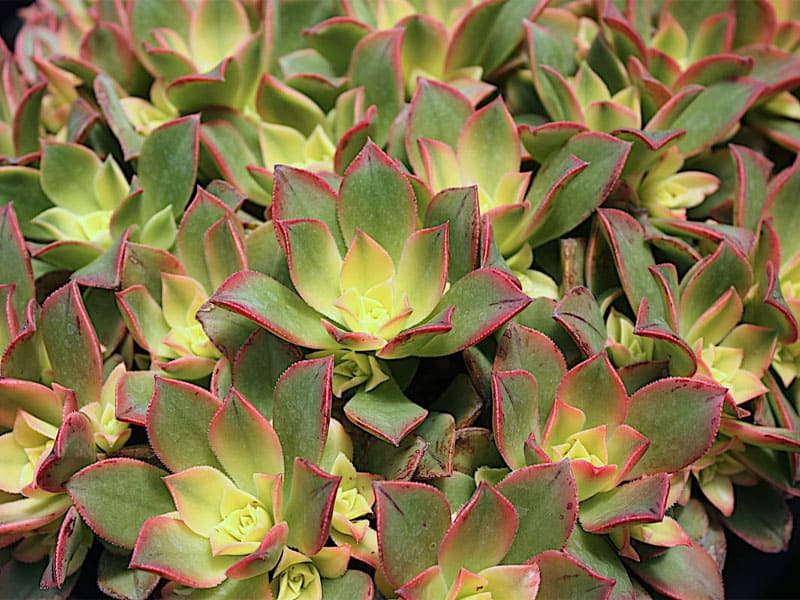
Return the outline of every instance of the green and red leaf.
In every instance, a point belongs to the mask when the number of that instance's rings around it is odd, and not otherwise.
[[[452,581],[462,568],[476,573],[500,563],[512,545],[519,521],[518,516],[511,502],[485,482],[480,482],[476,491],[468,503],[461,509],[439,545],[438,562],[447,581]],[[477,546],[481,546],[481,552],[474,552]]]
[[[377,530],[381,561],[387,579],[393,587],[398,588],[428,568],[438,563],[437,553],[451,522],[449,504],[443,494],[434,488],[425,484],[410,482],[389,481],[375,483]]]
[[[173,501],[162,479],[166,472],[147,463],[125,458],[111,458],[90,465],[73,476],[66,484],[67,491],[83,519],[97,535],[115,545],[130,549],[136,544],[140,530],[147,519],[174,510]]]

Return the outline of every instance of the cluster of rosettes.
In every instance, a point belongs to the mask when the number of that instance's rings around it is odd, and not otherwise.
[[[790,0],[628,2],[611,0],[38,0],[26,9],[14,49],[0,48],[0,428],[0,595],[83,593],[88,581],[109,597],[310,600],[397,598],[404,600],[672,597],[722,598],[726,530],[767,553],[786,549],[792,530],[787,496],[800,496],[799,330],[800,306],[800,127],[800,5]]]

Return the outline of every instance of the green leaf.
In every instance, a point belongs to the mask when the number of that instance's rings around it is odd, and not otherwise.
[[[145,522],[139,535],[130,563],[129,567],[153,571],[187,586],[203,588],[215,587],[226,579],[226,571],[241,557],[224,555],[212,556],[209,539],[192,532],[181,520],[168,516],[155,516]]]
[[[734,288],[740,298],[744,298],[753,282],[753,272],[745,256],[730,241],[724,240],[714,253],[701,259],[684,277],[681,283],[680,300],[678,309],[681,333],[686,332],[697,322],[699,317],[730,289]]]
[[[326,125],[325,115],[315,102],[303,94],[291,88],[268,74],[264,74],[259,85],[256,101],[256,110],[264,121],[288,126],[297,130],[306,137],[310,136],[316,127],[319,126],[325,129]]]
[[[520,518],[519,529],[512,545],[502,562],[506,564],[521,564],[536,555],[544,551],[561,549],[566,541],[576,522],[578,511],[577,491],[568,460],[557,463],[547,463],[516,470],[506,477],[497,485],[497,489],[511,502]]]
[[[631,478],[647,474],[677,471],[702,456],[710,446],[719,426],[721,412],[726,390],[718,386],[686,378],[665,378],[643,387],[631,396],[625,422],[651,441],[648,449],[626,477]]]
[[[214,289],[211,285],[206,266],[206,249],[203,243],[204,235],[214,223],[228,215],[230,211],[226,205],[216,197],[202,189],[198,189],[197,193],[192,201],[183,214],[177,233],[176,246],[176,254],[190,276],[201,283],[206,290],[210,291]]]
[[[289,526],[288,544],[309,556],[316,554],[323,546],[329,535],[335,497],[341,477],[328,474],[300,457],[294,459],[293,475],[286,509],[283,516]]]
[[[209,300],[212,304],[247,317],[279,337],[294,344],[308,348],[329,349],[338,346],[320,323],[320,315],[305,303],[298,295],[275,280],[263,274],[251,271],[243,271],[232,276],[224,282]]]
[[[359,469],[381,476],[387,480],[410,480],[415,473],[421,461],[428,444],[424,439],[412,433],[404,438],[397,447],[380,439],[376,439],[369,445],[369,449],[357,465]]]
[[[553,314],[553,318],[566,328],[570,335],[586,357],[590,357],[604,350],[608,335],[599,307],[590,290],[581,286],[569,290],[558,303]]]
[[[604,533],[617,527],[635,524],[657,522],[663,520],[669,488],[669,482],[666,473],[658,476],[645,477],[617,487],[610,491],[597,494],[581,503],[580,512],[580,522],[583,529],[590,533]]]
[[[423,78],[418,81],[416,90],[410,106],[408,120],[406,127],[405,146],[409,161],[415,173],[424,173],[424,166],[419,154],[418,139],[423,138],[441,141],[453,148],[457,145],[459,134],[473,111],[469,100],[451,86],[432,80]]]
[[[229,215],[214,224],[204,235],[204,245],[206,252],[206,264],[211,285],[210,289],[215,289],[231,274],[244,270],[248,267],[242,225],[233,215]]]
[[[689,546],[676,546],[669,548],[664,552],[642,562],[625,561],[626,565],[641,579],[658,592],[672,597],[689,598],[706,598],[710,600],[721,600],[725,597],[722,579],[718,566],[711,556],[699,546],[691,545]]]
[[[628,401],[626,390],[607,353],[599,353],[571,368],[557,387],[557,398],[569,405],[582,411],[586,418],[581,427],[587,429],[607,424],[609,427],[621,424],[625,417]]]
[[[283,458],[280,441],[272,425],[251,405],[233,390],[228,396],[222,406],[211,420],[208,429],[208,439],[211,448],[228,475],[232,478],[239,488],[255,494],[253,474],[277,474],[283,471]]]
[[[59,428],[52,450],[37,466],[34,476],[36,485],[44,490],[56,493],[64,491],[64,484],[71,476],[84,467],[95,462],[97,458],[97,453],[92,425],[86,415],[77,411],[68,414]]]
[[[325,223],[317,220],[308,219],[304,220],[280,221],[276,222],[276,230],[284,241],[291,277],[295,288],[307,304],[330,319],[341,320],[340,311],[334,305],[344,290],[340,289],[340,275],[342,271],[342,259],[335,240]]]
[[[509,466],[515,470],[527,466],[524,448],[532,433],[539,442],[541,438],[537,382],[531,374],[523,370],[492,371],[493,391],[493,431],[498,449]]]
[[[532,562],[539,567],[541,578],[540,590],[536,597],[542,600],[559,600],[560,598],[607,599],[615,585],[615,581],[593,572],[568,553],[550,550],[536,557]]]
[[[265,330],[260,328],[241,345],[232,366],[233,386],[268,419],[272,419],[273,405],[273,391],[278,380],[288,367],[303,356],[296,347],[287,343]]]
[[[452,466],[456,429],[453,416],[446,413],[430,412],[426,418],[414,431],[414,435],[418,436],[425,441],[427,445],[417,468],[416,477],[420,479],[429,479],[448,476],[454,471]]]
[[[348,570],[343,576],[335,579],[322,579],[322,597],[328,600],[370,600],[373,598],[374,588],[371,578],[364,572],[353,570]]]
[[[414,193],[407,179],[391,158],[372,142],[368,142],[362,151],[349,166],[340,187],[339,220],[344,240],[349,244],[358,228],[383,246],[396,263],[409,236],[416,230],[417,210]]]
[[[19,323],[23,323],[25,318],[25,312],[28,302],[35,297],[35,289],[33,273],[29,254],[14,209],[12,205],[5,205],[0,208],[0,256],[4,257],[0,265],[0,280],[5,284],[14,284],[14,291],[12,297],[14,312]]]
[[[17,105],[13,120],[13,133],[14,151],[17,156],[38,152],[39,148],[40,125],[42,101],[48,86],[42,81],[30,87],[24,94]]]
[[[767,185],[772,169],[772,163],[762,155],[748,148],[731,144],[731,154],[736,162],[737,178],[737,190],[733,205],[733,224],[738,227],[743,227],[754,232],[758,230],[761,213],[767,198]]]
[[[661,119],[660,113],[669,107],[669,102],[651,120],[646,129],[683,129],[688,132],[678,141],[677,146],[683,157],[695,155],[708,148],[724,137],[758,97],[764,88],[764,84],[754,80],[741,78],[717,82],[705,87],[681,112]]]
[[[75,391],[81,406],[99,400],[103,377],[99,344],[76,283],[72,282],[52,293],[44,303],[40,320],[40,328],[44,344],[53,370],[55,381]]]
[[[53,203],[79,215],[88,213],[102,208],[93,194],[95,176],[101,165],[100,159],[88,148],[75,144],[52,142],[44,144],[42,156],[41,177],[42,188]]]
[[[800,236],[796,236],[794,224],[800,222],[800,203],[796,202],[796,198],[800,196],[800,160],[796,160],[793,165],[780,173],[775,177],[766,209],[766,216],[773,216],[772,225],[779,239],[782,258],[782,262],[787,262],[800,252]]]
[[[225,58],[234,54],[240,44],[250,33],[250,26],[247,13],[242,5],[232,0],[216,0],[209,2],[201,2],[197,9],[192,11],[189,32],[189,40],[193,59],[201,73],[215,66]]]
[[[31,222],[35,216],[53,206],[52,202],[43,191],[40,182],[40,171],[31,168],[19,166],[2,166],[0,170],[0,199],[0,203],[5,204],[12,200],[22,232],[25,236],[37,239],[48,239],[48,236],[43,229]]]
[[[376,436],[388,442],[397,446],[404,437],[425,419],[427,411],[407,398],[394,380],[390,379],[368,392],[360,390],[348,401],[344,408],[345,416],[355,424]]]
[[[436,314],[452,306],[455,307],[451,318],[452,328],[448,331],[435,336],[415,355],[420,356],[443,356],[457,352],[480,341],[501,326],[530,303],[530,298],[518,289],[511,279],[498,271],[486,268],[473,271],[452,285],[442,298],[438,306],[432,313]]]
[[[105,550],[101,553],[98,565],[97,583],[101,592],[112,597],[122,597],[132,600],[147,600],[160,580],[160,576],[156,573],[135,569],[131,569],[128,565],[131,558],[127,555],[118,555]]]
[[[599,132],[584,132],[571,137],[561,149],[546,160],[534,179],[527,196],[532,208],[533,222],[527,229],[530,233],[529,242],[535,247],[564,234],[583,221],[604,201],[615,185],[621,173],[631,147],[630,143]],[[582,163],[585,167],[577,168]]]
[[[67,482],[66,487],[81,516],[97,535],[117,546],[133,548],[142,525],[148,518],[175,510],[172,498],[161,478],[166,475],[165,471],[143,462],[124,458],[110,458],[84,468]]]
[[[666,321],[667,309],[664,305],[660,286],[649,270],[656,263],[646,240],[643,227],[628,214],[615,209],[598,209],[598,215],[600,224],[611,249],[611,253],[628,300],[634,311],[638,312],[640,303],[646,297],[649,309],[652,316]],[[595,293],[605,291],[595,289]]]
[[[357,44],[370,30],[368,25],[354,18],[343,17],[322,22],[303,32],[308,46],[316,50],[329,61],[336,73],[343,73],[347,69],[353,50]]]
[[[139,157],[137,174],[143,193],[141,200],[143,215],[148,218],[157,213],[167,206],[171,206],[173,216],[176,217],[182,214],[195,186],[198,165],[199,133],[199,116],[190,116],[173,120],[155,129],[144,141]]]
[[[276,165],[274,175],[274,187],[272,211],[274,220],[309,219],[315,219],[324,222],[333,236],[342,255],[346,252],[346,248],[339,225],[337,211],[338,200],[336,194],[329,184],[319,176],[308,171],[284,165]]]
[[[479,185],[489,194],[494,194],[502,177],[506,174],[519,171],[521,154],[519,138],[514,121],[502,100],[499,98],[471,115],[460,131],[457,147],[457,155],[464,174]]]
[[[450,526],[450,508],[444,495],[433,487],[421,483],[391,481],[375,483],[378,540],[386,578],[395,589],[399,587],[429,567],[437,564],[437,553],[446,532]]]
[[[271,200],[270,196],[251,173],[247,166],[257,166],[260,161],[256,156],[252,147],[243,136],[243,132],[228,121],[219,119],[203,123],[201,127],[200,141],[201,141],[202,172],[225,179],[233,184],[247,196],[252,201],[262,206],[269,206]]]
[[[220,407],[220,401],[204,389],[187,383],[156,377],[155,388],[148,412],[147,431],[151,446],[165,466],[175,473],[192,466],[205,465],[222,470],[221,466],[209,445],[208,433],[210,423]]]
[[[275,385],[273,409],[273,424],[283,447],[284,456],[283,460],[285,481],[290,482],[295,457],[303,458],[315,464],[320,462],[327,437],[331,411],[333,356],[325,358],[297,362],[287,369]]]
[[[439,548],[439,563],[446,581],[454,581],[459,571],[463,568],[475,573],[499,564],[510,548],[514,539],[519,521],[517,513],[510,502],[485,482],[481,482],[472,498],[459,512],[443,539]]]
[[[362,38],[356,46],[350,60],[349,75],[351,87],[364,86],[365,106],[376,105],[378,112],[378,118],[375,142],[381,146],[386,142],[391,124],[403,106],[404,94],[400,53],[402,30],[398,29],[374,31]]]
[[[539,331],[511,322],[504,332],[495,357],[493,368],[497,371],[510,371],[521,369],[531,374],[536,380],[538,392],[538,426],[531,431],[543,431],[554,401],[556,390],[567,370],[565,360],[558,346],[548,337]]]
[[[476,268],[477,264],[480,234],[480,218],[477,189],[473,186],[465,188],[452,188],[443,190],[435,195],[429,203],[424,216],[424,227],[431,227],[448,222],[448,238],[449,260],[447,276],[450,283],[457,281]]]
[[[565,548],[568,553],[576,558],[596,573],[616,581],[608,600],[620,600],[632,598],[634,593],[630,578],[613,545],[609,544],[605,536],[586,533],[580,526],[576,525],[567,541]]]
[[[725,526],[752,546],[763,552],[777,553],[787,550],[791,538],[792,526],[791,514],[782,493],[769,483],[761,482],[755,486],[738,486],[734,487],[735,501],[734,511],[729,517],[719,516]]]

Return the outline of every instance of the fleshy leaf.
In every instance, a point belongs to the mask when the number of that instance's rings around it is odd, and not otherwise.
[[[286,509],[283,516],[289,526],[288,544],[307,555],[313,555],[320,551],[328,537],[336,493],[341,477],[328,474],[299,456],[294,461],[292,482]]]
[[[540,431],[544,428],[555,398],[556,390],[567,370],[565,359],[558,346],[548,337],[539,331],[511,322],[504,332],[496,354],[493,367],[497,371],[510,371],[521,369],[531,374],[536,380],[538,392],[539,411],[538,415]]]
[[[577,345],[587,357],[594,356],[605,348],[607,336],[606,328],[596,302],[590,291],[586,287],[579,286],[568,291],[557,304],[552,317],[565,327]]]
[[[128,567],[129,559],[127,555],[120,556],[104,550],[100,556],[98,564],[98,587],[103,593],[112,597],[123,597],[133,600],[144,600],[150,596],[160,581],[160,577],[156,574]]]
[[[233,389],[228,395],[223,405],[211,420],[208,429],[208,439],[211,448],[228,474],[233,478],[239,488],[254,493],[252,475],[256,473],[275,474],[282,472],[283,460],[280,442],[271,424],[248,402]]]
[[[375,483],[378,539],[382,563],[387,579],[393,587],[398,588],[429,567],[437,564],[437,551],[450,525],[450,507],[444,495],[433,487],[419,483],[390,481]]]
[[[600,353],[589,359],[582,362],[570,370],[561,382],[557,390],[557,398],[573,407],[581,410],[585,416],[584,428],[589,428],[605,424],[618,426],[625,418],[628,401],[626,391],[622,382],[612,365],[607,353]]]
[[[541,580],[540,589],[537,599],[556,600],[563,597],[578,597],[588,599],[604,600],[610,596],[615,583],[613,579],[607,578],[591,569],[566,552],[551,550],[537,556],[532,562],[539,567]]]
[[[513,472],[502,480],[497,486],[497,490],[511,502],[518,515],[523,515],[514,542],[503,560],[503,564],[520,564],[544,551],[561,549],[569,536],[576,522],[578,511],[578,500],[577,491],[570,467],[569,460],[558,463],[547,463],[523,468]]]
[[[81,412],[72,412],[66,416],[59,430],[53,447],[50,454],[40,464],[35,474],[36,485],[42,489],[52,492],[64,492],[63,485],[72,475],[82,468],[94,462],[98,456],[95,447],[94,433],[90,420]]]
[[[417,212],[415,196],[407,179],[390,157],[372,142],[368,142],[362,151],[349,166],[341,183],[338,213],[342,231],[345,241],[351,240],[357,229],[361,229],[384,248],[396,262],[400,256],[405,242],[416,228]]]
[[[650,440],[650,446],[629,474],[628,478],[646,474],[675,471],[689,464],[701,456],[710,447],[719,426],[722,406],[726,390],[718,386],[683,378],[665,378],[645,386],[631,396],[626,423]]]
[[[448,246],[448,224],[444,224],[434,227],[416,231],[407,239],[398,263],[395,281],[395,294],[404,294],[413,310],[406,323],[407,328],[413,326],[426,319],[437,305],[442,296],[447,282],[449,253]],[[394,298],[398,305],[400,298]]]
[[[531,244],[537,246],[562,235],[577,225],[602,203],[618,180],[632,145],[600,132],[586,132],[575,135],[556,153],[548,158],[535,178],[527,197],[531,202],[534,219],[529,227]],[[567,178],[553,176],[568,173]],[[559,198],[569,198],[569,202],[561,202]]]
[[[342,269],[342,260],[334,238],[324,222],[313,220],[276,221],[277,231],[284,241],[291,277],[297,291],[310,306],[330,319],[340,320],[339,311],[335,309],[334,304],[340,295],[339,276]]]
[[[102,383],[102,367],[97,338],[79,292],[77,284],[73,282],[61,288],[49,296],[43,306],[40,322],[40,328],[51,365],[57,382],[74,390],[81,406],[99,400]]]
[[[788,507],[780,492],[770,485],[762,482],[755,486],[736,486],[735,491],[735,505],[732,515],[722,518],[723,523],[738,536],[762,552],[781,552],[786,550],[791,538],[792,521]]]
[[[16,214],[12,205],[0,206],[0,249],[4,258],[0,267],[0,280],[4,283],[15,285],[12,299],[15,315],[20,323],[24,320],[26,306],[31,298],[35,296],[34,280],[29,256]]]
[[[327,225],[330,232],[336,240],[339,249],[342,254],[346,249],[339,227],[337,212],[338,199],[335,193],[328,183],[319,176],[308,171],[294,168],[284,165],[277,165],[274,174],[274,188],[272,210],[274,220],[311,219],[319,220]]]
[[[150,444],[165,466],[174,472],[198,465],[206,465],[222,469],[210,446],[208,437],[209,425],[220,407],[220,401],[202,388],[183,382],[156,377],[155,390],[147,413],[147,431]]]
[[[332,393],[331,383],[334,360],[330,357],[297,362],[287,369],[275,385],[273,409],[273,425],[283,448],[283,463],[285,482],[290,482],[295,457],[300,457],[316,465],[320,462],[327,437],[331,409]]]
[[[454,188],[442,190],[431,199],[424,216],[424,226],[431,227],[444,223],[448,223],[448,236],[449,262],[447,272],[448,279],[451,283],[457,281],[475,268],[477,264],[480,234],[479,206],[477,188],[473,186],[468,188]]]
[[[130,563],[130,567],[147,570],[192,587],[201,588],[211,588],[225,581],[225,571],[237,560],[237,556],[212,556],[208,538],[195,534],[180,520],[167,516],[155,516],[146,521],[141,529]]]
[[[400,57],[400,51],[402,39],[402,30],[397,28],[372,32],[361,39],[353,51],[350,61],[349,72],[350,82],[353,87],[363,86],[365,106],[376,105],[378,112],[378,126],[375,141],[380,145],[384,144],[388,136],[390,125],[400,111],[404,98],[404,90]]]
[[[716,82],[703,89],[682,110],[671,116],[665,111],[669,108],[666,104],[651,120],[647,127],[648,130],[663,129],[685,129],[688,133],[678,141],[677,146],[684,157],[699,153],[721,139],[729,130],[733,123],[737,122],[763,90],[765,84],[744,78]]]
[[[292,291],[267,275],[252,271],[244,271],[233,275],[225,281],[209,300],[213,304],[247,317],[279,337],[298,345],[311,348],[331,348],[337,346],[320,322],[320,316]]]
[[[301,359],[302,355],[298,349],[263,329],[258,328],[241,346],[235,357],[232,367],[233,386],[268,419],[272,418],[273,402],[273,392],[278,379],[291,364]]]
[[[640,562],[626,561],[626,563],[635,574],[660,593],[674,597],[700,597],[712,600],[722,600],[724,596],[723,584],[719,569],[713,558],[699,545],[692,544],[688,546],[675,546],[648,560]]]
[[[96,534],[115,545],[130,549],[134,547],[142,525],[148,518],[174,510],[173,501],[161,478],[166,475],[165,471],[143,462],[124,458],[110,458],[84,468],[67,482],[66,487],[81,516]]]
[[[481,482],[471,500],[463,507],[446,533],[439,547],[439,562],[446,580],[452,581],[461,568],[477,573],[486,568],[495,566],[501,561],[512,545],[517,530],[518,522],[517,512],[509,501],[485,482]],[[474,551],[480,546],[481,552]]]
[[[493,430],[497,447],[507,464],[515,470],[527,466],[524,449],[526,443],[532,434],[541,441],[541,430],[539,424],[539,412],[537,380],[529,372],[522,370],[492,372],[493,395]]]
[[[477,343],[510,319],[530,303],[530,299],[516,287],[510,278],[498,271],[486,268],[473,271],[452,285],[442,298],[434,314],[447,307],[455,306],[452,317],[452,329],[431,339],[417,355],[422,356],[442,356],[456,352]]]
[[[424,420],[427,415],[427,411],[407,398],[394,380],[390,379],[369,392],[360,390],[348,401],[343,410],[348,419],[362,428],[396,446],[411,431]]]
[[[437,81],[423,78],[418,81],[416,90],[411,103],[405,134],[405,149],[415,173],[424,173],[424,167],[420,158],[417,139],[424,138],[440,141],[454,148],[456,147],[459,133],[472,112],[472,107],[468,99],[453,88]]]
[[[639,523],[651,523],[660,521],[664,516],[669,488],[669,482],[666,473],[655,476],[647,477],[617,487],[610,491],[597,494],[581,503],[580,523],[584,530],[591,533],[603,533],[616,527]]]
[[[99,158],[88,148],[75,144],[49,142],[44,145],[42,156],[42,188],[55,205],[67,209],[72,212],[81,215],[100,209],[92,190],[95,175],[101,165]]]
[[[142,214],[149,218],[167,206],[171,206],[174,217],[181,214],[194,189],[198,165],[199,141],[199,116],[190,116],[171,121],[153,131],[144,141],[138,161],[137,176],[144,192],[141,200]]]
[[[473,114],[465,124],[459,136],[457,150],[460,165],[465,173],[488,193],[494,195],[503,174],[519,171],[521,154],[519,140],[514,122],[504,103],[499,98]]]

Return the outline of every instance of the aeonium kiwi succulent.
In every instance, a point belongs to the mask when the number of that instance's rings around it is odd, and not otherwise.
[[[316,600],[320,599],[721,598],[738,592],[725,568],[726,542],[733,535],[760,552],[777,553],[790,547],[793,497],[800,496],[798,236],[800,8],[782,0],[721,3],[530,0],[385,0],[302,2],[291,0],[32,0],[15,42],[0,49],[0,596]]]

